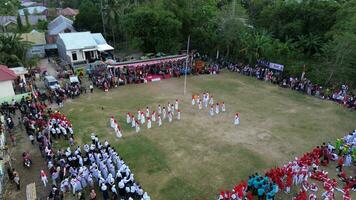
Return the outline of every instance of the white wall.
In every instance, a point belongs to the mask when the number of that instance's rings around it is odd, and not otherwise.
[[[83,61],[85,60],[85,56],[83,51],[79,50],[73,50],[69,51],[71,50],[67,51],[66,50],[66,54],[70,57],[72,63],[73,62]],[[73,60],[72,56],[72,52],[76,52],[77,58],[77,60]]]
[[[12,81],[10,80],[8,81],[0,81],[0,98],[2,98],[11,96],[15,96],[14,90],[13,88]]]

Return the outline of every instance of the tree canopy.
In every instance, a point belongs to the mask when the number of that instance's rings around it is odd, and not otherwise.
[[[115,45],[125,43],[144,52],[158,52],[175,53],[185,48],[187,37],[191,36],[191,48],[212,56],[218,51],[225,59],[253,64],[259,59],[263,59],[281,63],[286,65],[286,72],[295,75],[301,72],[302,66],[306,64],[307,74],[314,82],[325,83],[346,82],[356,85],[355,80],[351,77],[355,70],[355,52],[353,43],[356,31],[356,2],[344,0],[332,1],[298,0],[277,0],[273,1],[267,0],[134,0],[127,1],[119,0],[102,0],[103,6],[99,0],[84,0],[79,7],[80,13],[76,18],[75,25],[79,30],[89,30],[94,32],[103,31],[103,23],[106,30],[106,38]],[[102,13],[105,20],[101,20]]]

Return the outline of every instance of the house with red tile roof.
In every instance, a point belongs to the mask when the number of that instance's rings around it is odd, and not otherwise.
[[[13,80],[15,80],[17,79],[17,75],[5,65],[0,65],[0,98],[8,97],[12,97],[16,95],[15,94],[13,86]]]

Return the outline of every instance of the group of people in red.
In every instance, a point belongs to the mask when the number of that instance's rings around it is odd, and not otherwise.
[[[318,200],[316,199],[331,200],[340,199],[347,200],[351,200],[350,191],[356,191],[356,177],[348,176],[342,166],[350,166],[345,164],[344,160],[346,156],[352,156],[353,158],[351,166],[355,164],[356,130],[337,141],[336,148],[330,144],[324,143],[320,146],[315,147],[312,151],[305,153],[300,157],[288,163],[281,167],[272,168],[265,173],[265,177],[257,174],[250,176],[248,180],[243,180],[231,190],[221,191],[217,199],[220,200],[253,200],[255,195],[260,200],[273,200],[278,192],[283,191],[288,194],[291,192],[291,187],[295,186],[299,187],[298,193],[293,195],[293,200]],[[330,161],[335,161],[337,166],[336,168],[338,178],[331,178],[324,167],[328,167]],[[317,197],[317,192],[320,186],[322,187],[321,197]],[[339,140],[342,140],[342,145],[338,146]],[[347,151],[344,151],[344,147],[348,147]],[[341,192],[336,196],[336,192]]]

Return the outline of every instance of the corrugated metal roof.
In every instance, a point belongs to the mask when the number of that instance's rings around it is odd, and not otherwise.
[[[73,21],[61,15],[60,15],[48,24],[48,34],[51,35],[56,35],[60,33],[66,31],[64,30],[68,29],[72,32],[75,32],[75,30],[72,24],[73,24]]]
[[[95,40],[93,38],[90,32],[77,32],[73,33],[59,33],[59,36],[62,40],[67,50],[81,49],[92,48],[96,48],[97,44]]]
[[[21,36],[24,41],[28,41],[34,43],[31,45],[42,45],[46,44],[45,35],[44,33],[36,31],[37,30],[33,30],[29,33],[27,33],[21,34]]]
[[[46,9],[47,11],[47,7],[41,6],[35,6],[31,7],[28,7],[23,9],[19,9],[18,12],[20,15],[24,15],[24,9],[27,9],[29,14],[39,14],[45,11]]]

